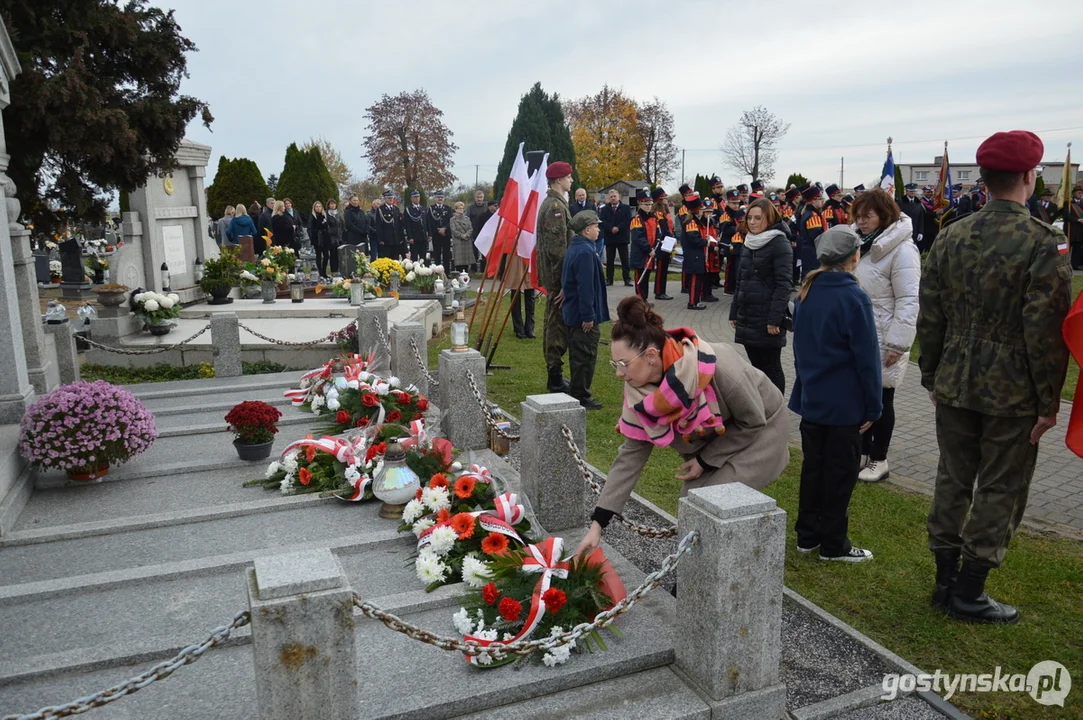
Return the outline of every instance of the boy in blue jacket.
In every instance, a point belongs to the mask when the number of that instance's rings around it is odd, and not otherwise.
[[[563,294],[562,317],[568,328],[568,338],[571,393],[587,410],[599,410],[603,405],[591,396],[591,388],[597,357],[600,335],[599,324],[609,320],[605,278],[601,262],[595,251],[595,243],[600,235],[599,218],[593,210],[582,210],[571,219],[572,229],[575,233],[563,259],[561,287]]]
[[[830,228],[816,239],[815,250],[820,267],[806,275],[793,310],[796,379],[788,407],[803,418],[800,425],[803,455],[796,529],[798,551],[810,552],[819,548],[821,560],[861,562],[873,559],[870,551],[852,546],[848,537],[847,507],[858,478],[862,435],[882,413],[880,353],[871,301],[851,272],[858,266],[860,239],[848,225]]]

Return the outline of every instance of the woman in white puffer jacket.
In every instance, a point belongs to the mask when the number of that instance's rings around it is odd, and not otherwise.
[[[862,465],[858,479],[868,482],[877,482],[889,476],[887,454],[895,422],[893,402],[895,390],[902,382],[909,360],[909,352],[915,338],[919,305],[918,301],[921,269],[920,253],[912,239],[913,229],[911,219],[902,213],[892,197],[883,190],[876,189],[859,195],[850,209],[856,223],[853,227],[862,239],[862,256],[855,273],[859,283],[872,301],[882,361],[883,409],[882,415],[863,436]]]

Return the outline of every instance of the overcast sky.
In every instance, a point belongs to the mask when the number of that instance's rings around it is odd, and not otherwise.
[[[333,143],[360,178],[371,172],[362,155],[366,108],[382,96],[423,87],[441,110],[459,148],[453,170],[465,183],[493,179],[521,96],[536,82],[566,98],[596,93],[605,82],[640,100],[662,98],[675,116],[676,144],[686,150],[685,175],[717,173],[729,184],[747,180],[725,166],[718,146],[743,110],[762,104],[792,125],[782,143],[773,181],[781,184],[792,171],[826,183],[839,181],[840,158],[845,158],[845,185],[876,181],[891,135],[897,163],[930,162],[948,139],[951,159],[971,163],[977,145],[991,132],[1020,128],[1038,131],[1046,146],[1046,161],[1063,160],[1067,142],[1076,139],[1076,160],[1083,158],[1083,2],[1079,0],[940,2],[932,5],[873,0],[836,5],[781,1],[684,0],[672,3],[560,3],[501,0],[385,2],[330,0],[171,0],[184,35],[197,44],[182,91],[208,102],[216,119],[212,134],[194,120],[187,137],[214,147],[207,179],[211,182],[220,155],[255,159],[264,175],[281,172],[286,145],[322,135]]]

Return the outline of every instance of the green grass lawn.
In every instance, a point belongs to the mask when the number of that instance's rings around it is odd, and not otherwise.
[[[975,718],[1083,718],[1083,643],[1079,643],[1083,616],[1083,544],[1023,531],[1013,539],[1004,567],[990,576],[989,593],[1021,608],[1022,623],[1011,627],[970,626],[952,621],[928,607],[934,570],[931,554],[927,551],[925,525],[930,499],[887,483],[858,486],[851,503],[851,536],[855,543],[876,553],[874,562],[855,566],[824,563],[796,552],[793,532],[787,533],[786,585],[926,671],[992,673],[998,664],[1004,673],[1025,673],[1040,660],[1056,660],[1068,668],[1081,688],[1068,695],[1065,708],[1040,706],[1024,693],[957,694],[951,701]],[[509,324],[493,362],[512,366],[513,370],[497,370],[488,379],[488,396],[516,415],[525,396],[546,392],[540,340],[516,340]],[[608,366],[608,346],[601,346],[593,390],[605,409],[587,414],[588,460],[598,468],[608,468],[622,439],[614,430],[621,401],[621,384]],[[635,490],[671,513],[676,513],[679,482],[672,476],[680,460],[670,451],[654,452]],[[784,474],[766,490],[789,515],[790,528],[796,515],[801,456],[800,450],[791,447],[791,461]],[[429,344],[430,364],[435,368],[438,351],[449,346],[446,335]],[[537,329],[540,333],[544,302],[538,302]]]
[[[1079,380],[1080,368],[1073,357],[1069,359],[1066,380],[1061,393],[1062,398],[1068,400],[1073,400]],[[1072,297],[1074,301],[1083,290],[1083,276],[1075,275],[1072,281]],[[919,345],[916,340],[910,352],[910,359],[915,362],[919,360],[920,352]]]

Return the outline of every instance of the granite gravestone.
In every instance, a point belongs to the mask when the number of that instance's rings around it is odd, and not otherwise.
[[[62,272],[61,292],[64,298],[81,299],[91,296],[91,285],[86,280],[86,271],[83,264],[81,244],[75,239],[69,239],[59,243],[59,250]]]
[[[339,256],[339,273],[344,277],[351,277],[354,273],[356,269],[356,263],[354,255],[357,252],[362,252],[365,248],[361,245],[340,245],[337,249]]]

